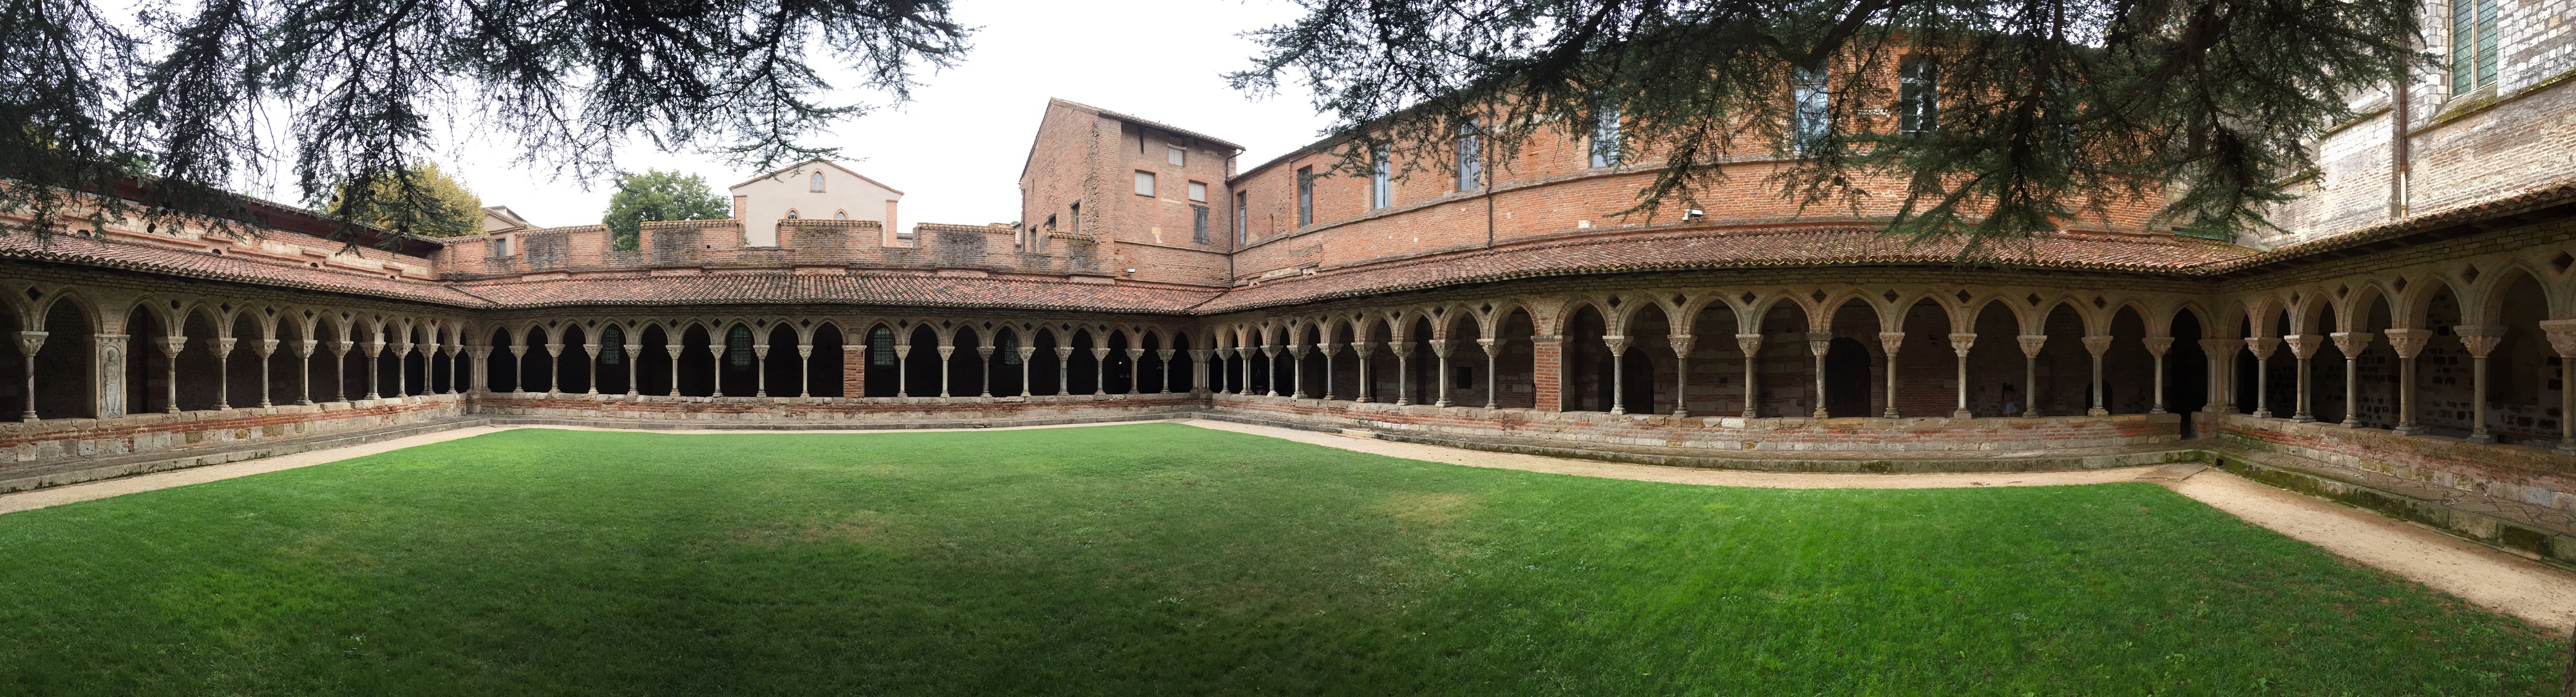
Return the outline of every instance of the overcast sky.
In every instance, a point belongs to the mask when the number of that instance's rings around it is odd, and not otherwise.
[[[922,222],[973,224],[1016,221],[1018,214],[1017,179],[1047,98],[1058,97],[1226,138],[1250,149],[1239,160],[1245,168],[1312,141],[1328,120],[1314,113],[1309,96],[1299,91],[1255,102],[1225,85],[1220,73],[1246,65],[1257,48],[1238,34],[1293,19],[1298,8],[1272,0],[1132,0],[1118,3],[1006,0],[956,0],[956,19],[978,30],[961,66],[927,77],[910,105],[847,120],[819,142],[842,148],[848,167],[903,192],[900,225]],[[454,148],[441,162],[489,205],[506,205],[538,225],[557,226],[597,223],[614,185],[550,178],[516,163],[509,148],[469,144]],[[662,168],[703,175],[717,191],[757,174],[696,156],[665,154],[641,144],[620,152],[621,166],[631,170]]]

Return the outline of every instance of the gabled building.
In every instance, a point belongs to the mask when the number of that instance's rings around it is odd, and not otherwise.
[[[898,204],[904,193],[830,160],[811,159],[766,173],[729,187],[735,219],[743,222],[744,245],[755,247],[777,247],[780,220],[874,221],[886,234],[881,243],[891,245],[906,242],[911,238],[898,227]]]

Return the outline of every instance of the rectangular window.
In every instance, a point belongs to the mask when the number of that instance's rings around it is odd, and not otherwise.
[[[1235,209],[1237,214],[1235,222],[1236,240],[1237,245],[1245,244],[1248,240],[1248,192],[1238,192],[1235,198]]]
[[[1155,173],[1142,171],[1135,171],[1134,194],[1148,196],[1154,196],[1156,192],[1155,183]]]
[[[1182,147],[1172,146],[1167,148],[1167,160],[1168,164],[1176,166],[1185,166],[1185,151]]]
[[[1193,205],[1193,242],[1204,244],[1209,241],[1209,217],[1210,209],[1203,205]]]
[[[1187,194],[1190,201],[1203,202],[1207,201],[1207,184],[1195,181],[1190,181],[1187,185]]]
[[[1590,167],[1597,168],[1613,167],[1620,163],[1621,137],[1620,108],[1615,104],[1603,104],[1596,113],[1590,152]]]
[[[1804,150],[1822,143],[1830,132],[1830,106],[1827,79],[1824,69],[1800,67],[1793,70],[1793,104],[1792,125],[1793,149]]]
[[[1297,169],[1298,225],[1302,227],[1313,224],[1313,176],[1311,166]]]
[[[1382,209],[1391,205],[1391,167],[1389,147],[1382,144],[1372,147],[1372,162],[1371,209]]]
[[[1071,204],[1071,208],[1069,218],[1070,222],[1068,230],[1069,234],[1075,236],[1080,236],[1080,202],[1076,201]]]
[[[1457,136],[1456,175],[1456,190],[1463,191],[1474,189],[1481,185],[1481,138],[1478,118],[1466,118],[1459,124]]]
[[[1899,69],[1900,85],[1897,109],[1899,118],[1898,128],[1901,133],[1914,134],[1929,133],[1937,128],[1938,91],[1938,75],[1937,62],[1929,57],[1906,60]]]
[[[506,256],[510,255],[509,239],[505,237],[495,237],[491,242],[490,247],[491,251],[490,256]]]
[[[2451,0],[2451,58],[2452,90],[2454,94],[2466,93],[2495,83],[2497,71],[2498,0]]]

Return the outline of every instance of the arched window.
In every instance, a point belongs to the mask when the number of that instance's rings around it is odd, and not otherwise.
[[[870,339],[870,346],[871,362],[878,366],[891,366],[896,364],[896,357],[894,351],[894,337],[892,332],[884,326],[879,326],[872,333]]]
[[[604,329],[601,337],[602,351],[600,355],[601,363],[605,365],[621,365],[623,358],[623,334],[620,328],[613,326]]]
[[[848,215],[845,210],[835,210],[834,219],[839,220],[845,220],[849,219]]]
[[[786,213],[785,218],[792,220],[801,218],[799,212],[795,209],[791,209]]]
[[[824,174],[818,171],[812,174],[810,178],[810,191],[815,192],[825,192],[825,181]]]

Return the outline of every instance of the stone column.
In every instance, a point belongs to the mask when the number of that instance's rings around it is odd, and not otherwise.
[[[1334,386],[1334,361],[1341,345],[1328,342],[1317,343],[1317,348],[1324,357],[1325,363],[1323,381],[1322,399],[1329,401],[1335,399]]]
[[[1256,360],[1255,356],[1256,350],[1249,347],[1237,347],[1235,350],[1237,359],[1241,366],[1241,377],[1236,394],[1248,396],[1258,394],[1253,384],[1253,377]]]
[[[406,361],[408,356],[413,352],[415,345],[406,333],[405,339],[393,345],[394,353],[396,360],[397,386],[396,398],[406,398],[410,396],[408,392],[408,379]]]
[[[2463,325],[2453,327],[2454,332],[2472,357],[2473,383],[2473,430],[2465,440],[2476,443],[2493,443],[2497,441],[2488,428],[2488,404],[2489,388],[2486,364],[2489,354],[2500,345],[2508,328],[2502,325]]]
[[[1624,352],[1627,347],[1627,337],[1620,335],[1603,335],[1602,340],[1608,348],[1613,366],[1613,394],[1608,412],[1615,415],[1626,413],[1624,401]]]
[[[156,347],[164,354],[167,372],[165,384],[167,401],[165,405],[165,413],[179,413],[177,384],[177,368],[176,357],[183,352],[185,344],[185,336],[167,336],[156,341]],[[349,347],[347,342],[339,342],[337,350],[344,357]]]
[[[1033,396],[1030,388],[1031,364],[1036,348],[1032,346],[1022,346],[1015,349],[1019,357],[1022,368],[1022,390],[1019,396],[1023,398]]]
[[[2039,394],[2036,383],[2036,357],[2045,350],[2047,336],[2043,335],[2016,335],[2017,345],[2025,355],[2025,372],[2023,390],[2026,402],[2023,406],[2023,415],[2027,418],[2038,418],[2044,415],[2036,408]]]
[[[2560,413],[2561,436],[2553,451],[2563,455],[2576,455],[2576,417],[2576,401],[2576,319],[2541,320],[2540,325],[2561,362],[2562,402]]]
[[[2081,340],[2091,359],[2091,405],[2087,413],[2091,416],[2109,416],[2107,408],[2102,360],[2113,339],[2109,335],[2084,336]]]
[[[2358,428],[2361,423],[2358,412],[2358,400],[2357,361],[2360,354],[2366,350],[2374,337],[2370,333],[2352,332],[2335,332],[2328,335],[2346,359],[2343,373],[2346,399],[2345,418],[2340,424],[2347,428]]]
[[[670,372],[670,388],[668,396],[676,398],[681,396],[681,391],[678,385],[678,378],[680,357],[684,346],[678,343],[672,343],[665,346],[667,354],[670,358],[671,367]],[[676,333],[666,332],[667,335],[677,336]],[[517,347],[513,347],[514,351],[518,351]]]
[[[1291,344],[1285,348],[1291,357],[1291,388],[1289,397],[1299,399],[1306,398],[1302,374],[1303,359],[1309,349],[1305,344]]]
[[[1812,395],[1812,418],[1826,418],[1830,415],[1826,405],[1826,357],[1829,351],[1832,337],[1831,332],[1808,332],[1805,336],[1809,348],[1814,359],[1814,383]]]
[[[1105,346],[1094,346],[1096,378],[1094,396],[1105,396],[1106,376],[1106,361],[1110,350]],[[1274,368],[1272,380],[1275,384],[1275,369]]]
[[[385,344],[381,339],[366,341],[363,345],[365,360],[367,367],[367,392],[362,399],[373,400],[381,399],[380,389],[381,381],[380,360]],[[523,352],[524,347],[513,346],[514,354]]]
[[[311,372],[310,365],[311,357],[319,342],[315,340],[305,339],[297,342],[294,348],[301,364],[301,371],[299,376],[300,392],[297,404],[302,405],[312,405],[310,383]]]
[[[1409,372],[1409,357],[1413,350],[1413,346],[1410,342],[1402,343],[1389,342],[1388,347],[1399,360],[1399,394],[1395,405],[1403,406],[1412,404],[1410,390],[1411,376]]]
[[[711,386],[710,398],[719,398],[723,397],[721,378],[728,341],[721,340],[721,337],[711,335],[709,345],[712,359]]]
[[[488,358],[493,348],[489,346],[468,346],[467,350],[469,361],[467,367],[469,371],[468,390],[476,394],[489,394]]]
[[[2254,353],[2258,360],[2257,403],[2253,416],[2257,418],[2272,418],[2273,414],[2268,409],[2268,359],[2280,347],[2281,339],[2273,337],[2256,337],[2247,339],[2249,349]]]
[[[1436,375],[1435,385],[1438,391],[1434,405],[1440,407],[1453,406],[1450,397],[1452,393],[1449,377],[1449,360],[1453,347],[1452,340],[1444,339],[1427,341],[1436,357]]]
[[[1674,334],[1667,337],[1676,356],[1676,381],[1677,393],[1676,404],[1672,413],[1675,417],[1686,417],[1690,414],[1687,409],[1687,390],[1689,370],[1686,362],[1695,342],[1695,336],[1690,334]]]
[[[1476,341],[1488,360],[1487,389],[1488,400],[1484,408],[1491,410],[1499,408],[1498,358],[1501,342],[1496,339],[1481,338]]]
[[[2235,382],[2233,378],[2238,354],[2246,348],[2243,339],[2203,339],[2204,351],[2211,362],[2211,402],[2207,410],[2213,413],[2233,413],[2235,409]]]
[[[549,361],[549,384],[546,393],[549,397],[559,396],[560,392],[560,377],[561,369],[560,352],[565,348],[564,344],[551,342],[543,345],[548,355]],[[721,348],[716,355],[721,359]],[[400,364],[398,358],[398,369]]]
[[[1356,403],[1368,403],[1372,401],[1373,379],[1370,360],[1375,348],[1373,343],[1362,341],[1352,343],[1352,349],[1359,362],[1359,382]]]
[[[1896,370],[1896,362],[1905,334],[1901,332],[1880,332],[1879,337],[1883,349],[1885,368],[1885,407],[1881,417],[1892,419],[1901,418],[1901,413],[1897,407],[1898,393],[1898,382]]]
[[[1956,405],[1951,418],[1958,419],[1974,418],[1968,403],[1967,361],[1977,337],[1976,333],[1952,333],[1948,335],[1954,352],[1956,364]],[[2025,402],[2031,392],[2025,389]]]
[[[2415,382],[2415,359],[2429,343],[2433,331],[2424,329],[2392,328],[2383,332],[2391,344],[2394,353],[2400,357],[2399,407],[2398,424],[2391,432],[2401,435],[2420,435],[2426,430],[2414,420],[2413,397],[2416,390]]]
[[[40,421],[36,404],[37,387],[36,376],[36,356],[50,333],[45,331],[22,331],[18,332],[19,346],[23,359],[24,393],[24,409],[22,413],[22,421],[26,423],[36,423]]]
[[[218,360],[218,390],[216,410],[224,410],[231,408],[229,402],[229,355],[236,346],[237,339],[229,336],[209,340],[209,347]],[[24,352],[31,357],[37,353],[32,346]],[[41,344],[43,332],[38,332],[37,343]],[[22,343],[27,332],[21,332]],[[30,393],[32,396],[32,377]]]
[[[598,388],[599,355],[603,345],[595,342],[581,345],[587,357],[589,368],[586,375],[586,395],[600,395]],[[766,349],[765,345],[757,348]]]
[[[1069,346],[1054,347],[1059,359],[1059,390],[1056,394],[1060,396],[1069,396],[1069,359],[1075,349]],[[1247,377],[1249,368],[1247,363]]]
[[[346,402],[345,387],[345,363],[347,355],[354,347],[354,342],[343,340],[331,343],[335,355],[334,364],[335,369],[334,390],[336,402]],[[168,411],[177,413],[175,381],[176,377],[175,362],[176,347],[174,343],[171,353],[173,358],[171,362],[171,407]],[[174,336],[173,342],[179,340]]]
[[[1170,394],[1174,391],[1170,390],[1173,373],[1173,360],[1180,352],[1176,349],[1165,348],[1155,350],[1162,367],[1163,378],[1160,384],[1159,394]],[[1330,353],[1328,348],[1327,353],[1327,388],[1329,393]],[[1326,399],[1330,398],[1328,393]]]
[[[639,396],[639,365],[640,351],[643,346],[639,343],[628,343],[620,345],[624,353],[623,359],[628,371],[628,389],[625,396],[632,398]],[[810,345],[801,348],[800,353],[810,353]]]
[[[981,381],[979,397],[989,398],[993,396],[990,390],[991,359],[996,347],[991,345],[978,345],[977,350],[979,360]]]
[[[950,372],[951,360],[956,347],[952,344],[942,344],[934,347],[939,358],[940,374],[940,391],[938,396],[943,399],[951,398]]]
[[[1533,335],[1533,411],[1557,412],[1562,410],[1563,380],[1563,337],[1559,335]]]
[[[2312,412],[2312,395],[2310,375],[2311,359],[2317,348],[2323,345],[2325,336],[2302,334],[2282,337],[2284,344],[2290,348],[2296,360],[2297,374],[2295,383],[2296,395],[2292,421],[2299,423],[2310,423],[2316,421]]]
[[[272,376],[269,361],[280,341],[275,339],[263,339],[253,343],[253,350],[260,362],[260,393],[259,408],[272,408],[274,404],[271,398],[270,387]]]
[[[1735,337],[1740,350],[1745,355],[1743,381],[1744,401],[1742,414],[1743,418],[1758,418],[1758,405],[1759,393],[1755,360],[1764,342],[1764,335],[1757,333],[1737,333]]]
[[[1209,390],[1209,370],[1211,350],[1203,349],[1190,349],[1186,352],[1192,359],[1190,393],[1195,394]]]
[[[894,353],[897,358],[898,398],[908,398],[908,359],[911,346],[906,339],[899,339],[894,346]]]
[[[2154,359],[2151,414],[2167,413],[2165,393],[2166,357],[2174,341],[2173,336],[2145,337],[2141,342]]]

